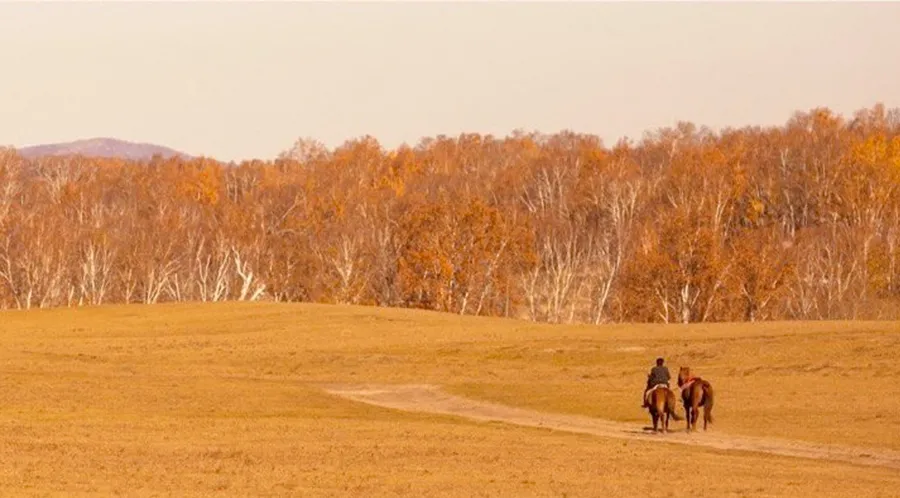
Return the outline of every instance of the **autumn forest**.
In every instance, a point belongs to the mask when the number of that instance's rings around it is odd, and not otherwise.
[[[785,319],[900,319],[900,110],[876,105],[845,118],[823,107],[794,114],[783,126],[734,128],[716,132],[688,123],[650,133],[640,140],[605,145],[595,136],[564,132],[551,135],[518,132],[504,138],[472,134],[424,139],[415,146],[386,150],[372,137],[363,137],[331,150],[312,140],[301,140],[275,160],[226,164],[209,158],[132,161],[74,156],[24,159],[13,149],[0,149],[0,309],[182,301],[262,300],[326,302],[421,308],[462,314],[504,316],[556,323],[743,321]]]

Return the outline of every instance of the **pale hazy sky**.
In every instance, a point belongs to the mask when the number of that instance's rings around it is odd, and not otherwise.
[[[500,2],[137,3],[0,3],[0,144],[20,146],[102,136],[156,143],[225,160],[271,158],[301,136],[315,137],[330,146],[370,133],[388,147],[417,142],[423,136],[477,132],[503,136],[517,128],[551,133],[564,129],[599,134],[610,146],[623,134],[639,139],[643,131],[685,120],[712,126],[784,123],[794,110],[825,106],[845,114],[880,101],[889,107],[900,106],[900,3],[670,3]]]

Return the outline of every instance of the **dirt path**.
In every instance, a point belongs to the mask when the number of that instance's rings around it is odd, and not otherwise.
[[[798,441],[729,435],[713,430],[688,434],[683,431],[683,422],[671,422],[669,426],[677,431],[666,434],[654,434],[643,429],[644,425],[619,422],[583,416],[548,413],[474,400],[449,394],[432,385],[330,385],[323,386],[328,393],[357,401],[388,408],[459,416],[478,421],[492,421],[578,433],[591,434],[604,437],[702,446],[722,450],[758,452],[784,456],[836,461],[900,469],[900,451],[819,444]]]

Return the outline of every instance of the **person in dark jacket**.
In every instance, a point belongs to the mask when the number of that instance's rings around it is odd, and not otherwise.
[[[647,382],[643,396],[643,401],[642,408],[648,407],[647,400],[647,394],[651,388],[659,384],[664,384],[669,387],[670,378],[671,378],[668,368],[664,364],[664,358],[657,358],[656,362],[656,366],[653,367],[648,375]]]

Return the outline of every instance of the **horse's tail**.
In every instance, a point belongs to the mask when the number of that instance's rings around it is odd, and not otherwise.
[[[667,408],[667,398],[665,394],[660,390],[654,390],[650,396],[650,404],[652,409],[656,411],[659,416],[663,415]]]
[[[704,417],[709,423],[713,423],[713,418],[712,411],[714,404],[714,393],[712,385],[707,381],[703,380],[703,387],[705,391],[706,398],[705,403]]]
[[[683,420],[683,417],[679,416],[676,411],[674,407],[669,407],[668,411],[671,418],[676,421],[680,421]]]
[[[676,413],[676,408],[677,404],[674,392],[669,391],[666,402],[666,408],[671,418],[676,421],[680,421],[684,419]]]

